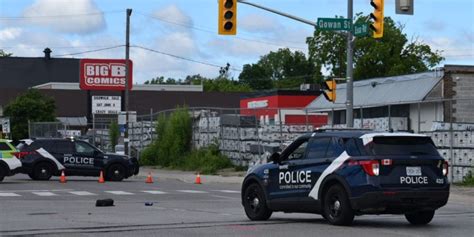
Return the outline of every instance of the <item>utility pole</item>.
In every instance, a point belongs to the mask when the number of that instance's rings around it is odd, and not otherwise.
[[[126,155],[130,155],[129,146],[129,136],[128,138],[129,132],[129,79],[129,52],[130,44],[129,40],[130,34],[130,17],[132,13],[132,9],[127,9],[126,12],[126,34],[125,55],[126,65],[125,70],[125,74],[126,78],[125,83],[125,92],[124,94],[126,118],[125,121],[124,144],[124,152]]]
[[[346,76],[347,80],[346,87],[346,125],[349,129],[353,127],[353,93],[353,36],[351,31],[347,31],[347,59]],[[348,0],[348,15],[347,17],[352,23],[353,19],[353,0]]]

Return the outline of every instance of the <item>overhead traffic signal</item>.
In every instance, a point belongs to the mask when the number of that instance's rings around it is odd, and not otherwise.
[[[237,22],[237,0],[217,0],[219,1],[218,28],[218,33],[221,35],[234,35],[236,34]]]
[[[325,80],[322,86],[323,90],[323,94],[325,98],[329,101],[334,103],[336,100],[336,81],[335,79]]]
[[[383,37],[384,19],[384,0],[371,0],[371,5],[374,9],[373,13],[370,14],[370,18],[374,21],[373,22],[370,26],[370,27],[373,31],[373,38],[381,38]]]

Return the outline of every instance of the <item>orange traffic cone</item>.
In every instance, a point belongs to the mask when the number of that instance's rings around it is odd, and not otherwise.
[[[200,173],[197,173],[196,179],[195,180],[195,184],[202,184],[201,181]]]
[[[64,170],[62,170],[60,178],[60,183],[66,183],[67,182]]]
[[[103,175],[103,171],[100,171],[100,175],[99,178],[98,183],[105,183],[104,176]]]
[[[153,179],[151,175],[151,173],[150,171],[146,179],[146,183],[153,183]]]

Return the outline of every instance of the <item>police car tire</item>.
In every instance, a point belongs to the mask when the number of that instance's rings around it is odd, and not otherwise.
[[[405,216],[408,221],[409,222],[414,225],[425,225],[429,223],[430,223],[434,216],[435,212],[434,210],[429,210],[427,211],[421,211],[413,213],[409,213],[405,214]]]
[[[120,164],[112,164],[107,170],[106,177],[108,181],[121,181],[124,179],[126,170],[124,166]],[[115,172],[118,171],[118,173]]]
[[[44,162],[42,162],[34,166],[32,175],[34,180],[41,180],[45,181],[50,179],[52,177],[54,168],[51,164]],[[43,170],[44,168],[44,172],[43,174]]]
[[[247,216],[250,220],[259,221],[268,220],[272,214],[272,212],[267,206],[264,193],[259,184],[253,183],[246,187],[244,194],[244,209]],[[256,207],[251,202],[257,197],[258,203]]]
[[[0,166],[0,182],[2,182],[3,181],[5,176],[6,176],[6,172],[5,168],[4,168]]]
[[[349,199],[344,189],[339,185],[334,185],[329,188],[326,193],[323,200],[323,210],[324,214],[323,215],[330,223],[334,225],[351,225],[353,221],[354,217],[354,212],[351,207]],[[336,204],[338,208],[336,210]]]

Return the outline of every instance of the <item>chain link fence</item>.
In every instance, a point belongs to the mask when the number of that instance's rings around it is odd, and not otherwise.
[[[274,152],[280,151],[297,137],[318,128],[342,128],[346,125],[337,124],[338,119],[346,116],[337,111],[313,112],[304,108],[273,108],[237,109],[200,107],[201,108],[188,108],[192,119],[192,144],[194,148],[202,148],[214,144],[218,146],[222,154],[226,155],[234,164],[248,166],[265,163],[267,158]],[[354,108],[354,127],[382,131],[412,131],[425,134],[432,138],[440,153],[450,164],[450,177],[452,181],[459,182],[474,172],[474,99],[455,100],[434,100],[404,105],[381,106],[376,108]],[[29,123],[30,137],[62,137],[71,135],[88,140],[105,151],[113,151],[110,144],[109,131],[110,123],[117,120],[116,115],[111,117],[95,117],[93,123],[84,128],[77,130],[61,123]],[[137,121],[129,125],[129,134],[131,147],[139,157],[139,152],[158,138],[155,130],[157,118],[161,115],[170,115],[175,110],[167,110],[138,116]]]

